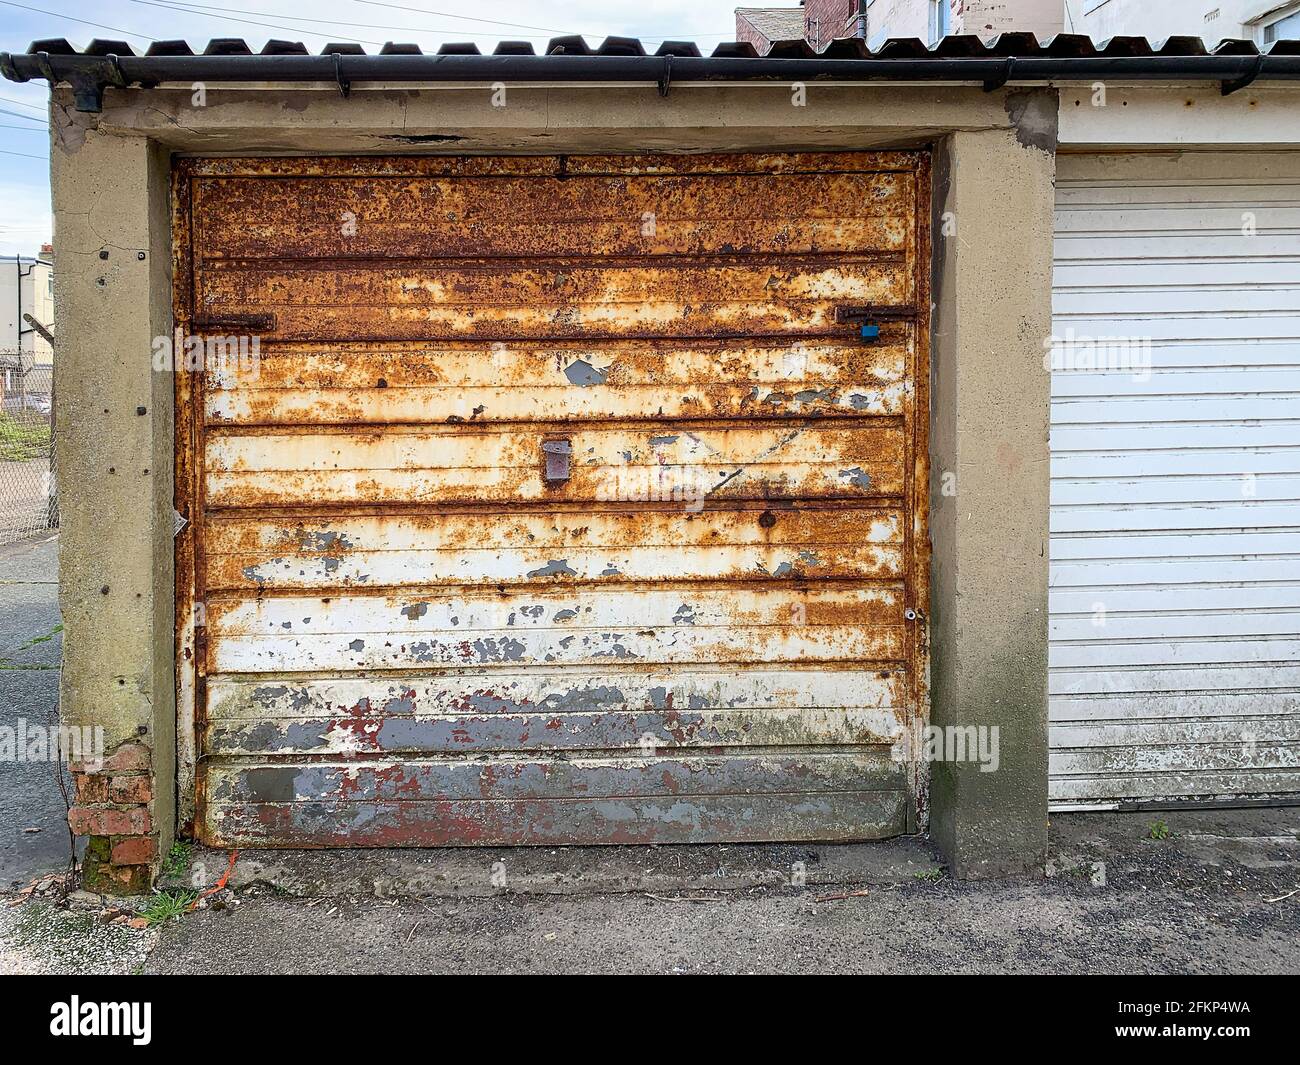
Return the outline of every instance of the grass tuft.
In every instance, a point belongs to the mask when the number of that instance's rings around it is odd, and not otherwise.
[[[198,892],[186,890],[161,890],[154,893],[140,914],[153,927],[181,917],[198,898]]]

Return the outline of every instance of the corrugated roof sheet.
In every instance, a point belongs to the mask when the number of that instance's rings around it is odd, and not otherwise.
[[[860,37],[835,40],[819,52],[801,38],[776,40],[763,58],[926,59],[1033,57],[1055,58],[1237,55],[1300,55],[1300,40],[1281,40],[1262,52],[1253,41],[1226,39],[1208,49],[1201,37],[1175,36],[1153,42],[1144,37],[1120,36],[1097,42],[1081,34],[1061,34],[1039,41],[1034,34],[1015,32],[982,39],[975,35],[948,36],[932,47],[915,38],[890,38],[872,50]],[[696,57],[703,54],[693,42],[665,41],[651,54],[637,38],[609,37],[593,49],[581,35],[552,38],[541,54],[527,41],[499,41],[491,55],[595,55],[618,56],[668,55]],[[149,56],[232,55],[311,55],[303,43],[271,39],[257,52],[242,38],[213,39],[198,52],[183,40],[154,41],[143,54]],[[34,40],[27,53],[57,55],[138,56],[127,41],[95,39],[80,52],[64,38]],[[416,44],[389,42],[378,51],[379,55],[405,54],[474,55],[485,54],[472,42],[445,43],[429,54]],[[714,58],[759,58],[757,51],[747,42],[722,42],[711,51]],[[368,55],[359,43],[329,43],[319,54]]]

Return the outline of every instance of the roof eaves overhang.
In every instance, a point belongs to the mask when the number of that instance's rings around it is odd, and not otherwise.
[[[666,95],[675,83],[746,82],[863,82],[976,84],[989,91],[1013,83],[1110,82],[1218,83],[1225,95],[1258,81],[1300,82],[1300,42],[1280,41],[1263,54],[1251,41],[1225,41],[1208,51],[1199,38],[1180,37],[1153,44],[1144,38],[1114,38],[1099,44],[1079,35],[1059,35],[1041,43],[1031,34],[1015,33],[987,39],[971,36],[946,37],[931,49],[916,39],[892,39],[871,50],[859,38],[835,41],[819,54],[803,41],[779,41],[762,57],[745,43],[722,43],[707,58],[690,42],[666,42],[651,56],[635,38],[609,38],[594,50],[581,38],[556,38],[541,56],[523,42],[503,42],[488,56],[472,44],[447,44],[429,55],[415,45],[389,43],[375,56],[355,45],[335,43],[313,56],[298,42],[270,41],[257,55],[240,39],[212,41],[200,55],[182,41],[157,42],[141,57],[125,42],[96,40],[80,53],[63,39],[36,41],[25,55],[0,53],[0,73],[14,82],[38,79],[71,86],[78,111],[97,112],[107,87],[151,87],[174,82],[333,83],[345,96],[355,83],[421,84],[458,83],[649,83]]]

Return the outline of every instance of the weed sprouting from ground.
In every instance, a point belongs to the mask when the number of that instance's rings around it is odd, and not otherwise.
[[[140,915],[152,926],[163,924],[171,920],[179,919],[199,897],[197,892],[185,890],[159,890],[150,897],[148,904],[140,911]]]

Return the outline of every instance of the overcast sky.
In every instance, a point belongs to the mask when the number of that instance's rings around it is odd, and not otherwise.
[[[719,41],[733,39],[735,0],[567,0],[563,2],[492,0],[312,0],[205,0],[196,4],[174,0],[107,0],[91,5],[75,0],[0,0],[0,51],[25,52],[33,39],[64,37],[80,48],[96,37],[126,40],[140,54],[152,39],[187,39],[196,52],[213,37],[241,37],[257,52],[268,38],[299,40],[315,53],[330,41],[357,41],[372,52],[386,41],[416,42],[427,52],[448,41],[474,41],[486,52],[500,40],[531,40],[537,49],[553,36],[580,32],[594,45],[606,35],[640,37],[651,52],[664,39],[695,40],[706,54]],[[47,87],[44,81],[17,84],[0,79],[0,254],[34,253],[51,235],[48,183],[48,147],[45,114]]]

